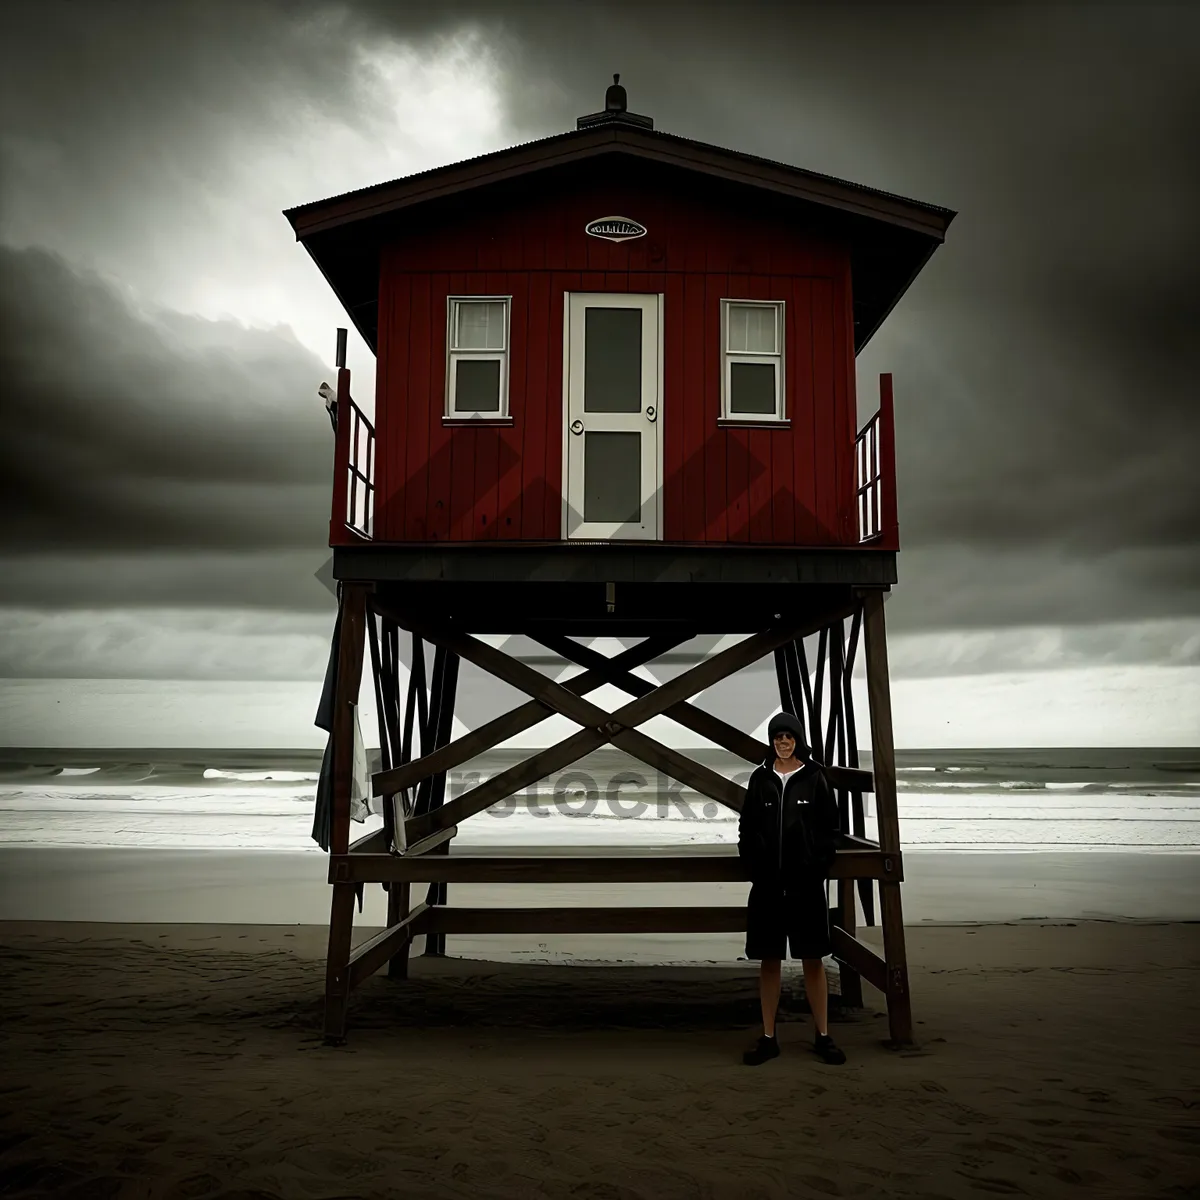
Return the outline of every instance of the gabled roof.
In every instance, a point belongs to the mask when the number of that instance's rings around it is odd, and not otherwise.
[[[854,277],[856,351],[861,350],[942,241],[955,212],[789,165],[631,124],[617,118],[289,209],[284,213],[370,347],[375,350],[381,219],[404,210],[551,169],[615,154],[638,158],[767,192],[841,216],[860,237],[851,236]]]

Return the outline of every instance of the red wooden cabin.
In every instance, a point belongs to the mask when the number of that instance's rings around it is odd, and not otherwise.
[[[615,87],[611,111],[580,120],[577,130],[290,210],[287,217],[377,357],[376,428],[359,415],[339,427],[338,459],[359,469],[338,472],[330,544],[648,541],[682,546],[861,547],[888,555],[898,549],[890,382],[884,376],[879,413],[856,435],[855,358],[943,239],[952,214],[948,210],[653,130],[651,121],[623,111],[623,89]]]

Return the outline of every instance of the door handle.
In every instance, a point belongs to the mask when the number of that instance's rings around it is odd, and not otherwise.
[[[656,410],[654,406],[648,406],[645,411],[645,414],[649,421],[654,422],[656,418]]]
[[[570,428],[571,432],[576,435],[581,434],[584,430],[584,426],[582,420],[576,419],[571,423]]]

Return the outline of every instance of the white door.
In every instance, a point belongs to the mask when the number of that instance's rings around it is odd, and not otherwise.
[[[579,539],[659,539],[661,535],[662,413],[662,296],[607,293],[567,293],[565,308],[564,367],[565,381],[563,537]]]

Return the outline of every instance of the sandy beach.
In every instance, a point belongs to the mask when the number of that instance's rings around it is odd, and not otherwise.
[[[881,996],[866,986],[862,1011],[831,1010],[831,1032],[849,1055],[845,1066],[826,1066],[808,1052],[812,1031],[799,979],[788,964],[779,1029],[783,1056],[756,1069],[739,1061],[759,1022],[754,966],[588,966],[414,956],[409,981],[372,977],[352,998],[350,1041],[338,1050],[320,1044],[324,929],[312,926],[68,924],[42,921],[2,923],[4,1064],[0,1193],[7,1197],[150,1198],[587,1197],[614,1200],[673,1197],[968,1197],[988,1195],[1180,1198],[1200,1195],[1200,1001],[1200,924],[1118,921],[909,927],[908,944],[917,1045],[889,1050]]]

